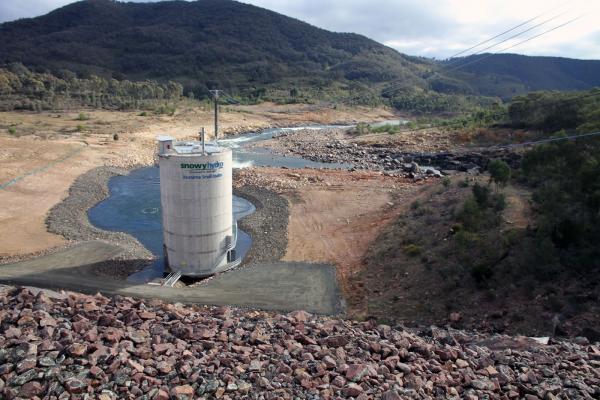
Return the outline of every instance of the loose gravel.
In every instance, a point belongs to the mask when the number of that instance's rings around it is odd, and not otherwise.
[[[244,310],[227,307],[194,307],[121,297],[89,296],[67,292],[51,298],[42,292],[34,293],[25,288],[0,287],[0,399],[148,399],[152,400],[233,399],[335,399],[341,398],[398,400],[405,399],[591,399],[600,397],[600,349],[582,339],[572,342],[558,341],[545,345],[528,338],[477,334],[461,331],[432,328],[421,332],[367,322],[362,323],[314,316],[304,311],[283,314]]]
[[[287,200],[268,189],[256,186],[242,186],[233,190],[235,195],[246,199],[255,205],[256,211],[242,219],[238,222],[239,228],[251,235],[252,245],[243,262],[244,265],[278,261],[285,255],[288,242],[287,232],[289,216],[289,209]]]
[[[89,209],[109,196],[108,182],[112,177],[129,173],[127,169],[108,167],[100,167],[91,170],[77,178],[69,190],[69,194],[66,199],[52,208],[46,220],[48,232],[58,234],[75,243],[84,241],[97,240],[105,241],[119,246],[124,250],[116,259],[107,261],[96,266],[96,272],[105,276],[122,279],[148,265],[155,256],[131,235],[125,233],[106,231],[95,227],[90,223],[87,213]]]

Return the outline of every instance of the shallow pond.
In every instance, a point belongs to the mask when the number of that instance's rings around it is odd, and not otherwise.
[[[145,283],[157,277],[162,277],[164,270],[162,225],[160,195],[159,169],[155,167],[136,169],[127,175],[113,177],[109,182],[110,196],[88,211],[91,224],[104,230],[125,232],[133,236],[157,257],[152,266],[130,276],[128,280],[133,283]],[[233,210],[235,219],[239,219],[255,211],[254,206],[245,199],[233,196]],[[236,252],[242,259],[252,245],[250,236],[239,229]]]

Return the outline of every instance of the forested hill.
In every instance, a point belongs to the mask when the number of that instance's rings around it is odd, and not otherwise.
[[[0,24],[0,71],[21,71],[20,62],[33,72],[70,81],[74,71],[79,78],[92,82],[97,76],[108,82],[112,79],[134,81],[154,80],[165,86],[170,80],[182,85],[184,93],[204,97],[212,87],[225,89],[243,98],[293,101],[354,99],[373,104],[383,101],[378,93],[387,88],[385,96],[396,108],[407,111],[430,112],[457,111],[469,105],[490,101],[476,96],[509,98],[533,90],[581,90],[600,85],[600,61],[590,61],[509,55],[496,55],[454,71],[452,66],[425,59],[405,55],[361,35],[330,32],[268,10],[230,0],[168,1],[144,3],[128,3],[109,0],[86,0],[67,5],[44,16]],[[12,75],[0,82],[13,96],[25,95],[35,100],[25,89],[31,76],[21,74],[22,87],[8,84],[17,80]],[[451,61],[459,64],[472,62],[471,58]]]
[[[595,87],[600,87],[600,60],[583,60],[555,57],[527,56],[515,54],[483,54],[457,59],[453,59],[445,63],[447,72],[461,65],[456,71],[448,73],[460,79],[467,80],[478,93],[485,95],[498,95],[502,97],[510,97],[516,93],[520,93],[541,90],[583,90]],[[479,79],[473,79],[474,75]]]
[[[78,73],[136,80],[146,79],[175,80],[187,87],[208,87],[261,86],[289,79],[309,79],[316,85],[343,80],[359,80],[374,82],[403,78],[420,87],[425,84],[422,76],[427,63],[399,53],[363,36],[347,33],[333,33],[268,10],[228,0],[173,1],[150,3],[123,3],[106,0],[86,0],[69,5],[37,18],[20,20],[0,25],[0,65],[18,61],[38,71],[46,69],[55,74],[64,69]]]

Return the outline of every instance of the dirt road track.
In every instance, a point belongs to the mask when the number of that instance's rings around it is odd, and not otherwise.
[[[99,276],[93,272],[96,265],[119,255],[122,250],[117,246],[99,241],[92,241],[83,243],[63,251],[28,261],[0,266],[0,282],[4,283],[55,289],[64,289],[93,294],[99,292],[108,295],[118,295],[145,298],[155,298],[189,304],[216,305],[231,305],[268,310],[288,311],[303,309],[313,313],[333,315],[342,313],[343,309],[336,281],[335,270],[332,266],[320,264],[292,263],[283,262],[264,264],[258,264],[223,274],[200,287],[170,288],[146,285],[133,285],[124,281],[111,279]]]

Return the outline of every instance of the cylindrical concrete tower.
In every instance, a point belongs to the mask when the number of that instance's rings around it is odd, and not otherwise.
[[[162,214],[165,256],[168,268],[173,272],[180,272],[184,276],[201,277],[209,276],[240,264],[235,258],[235,248],[237,236],[237,228],[232,212],[232,154],[230,149],[211,144],[204,145],[200,142],[176,142],[170,137],[159,137],[159,160]]]

